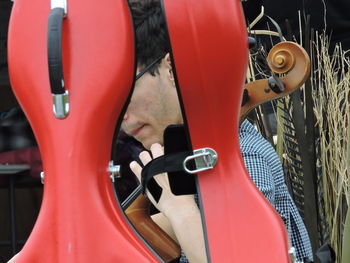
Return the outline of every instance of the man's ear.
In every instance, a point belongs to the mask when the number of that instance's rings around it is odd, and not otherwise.
[[[174,84],[175,87],[175,85],[173,71],[171,61],[170,55],[171,54],[167,53],[164,58],[164,62],[167,70],[167,75],[169,78]]]

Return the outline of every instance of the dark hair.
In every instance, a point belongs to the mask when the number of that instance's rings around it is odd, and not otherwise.
[[[133,19],[136,38],[136,56],[138,65],[143,68],[155,61],[169,52],[168,34],[167,32],[165,18],[162,11],[161,5],[159,0],[129,0],[129,4]],[[159,66],[159,62],[148,71],[153,75]]]

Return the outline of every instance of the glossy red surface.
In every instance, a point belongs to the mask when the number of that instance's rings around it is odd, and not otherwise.
[[[9,69],[13,89],[35,132],[43,159],[45,175],[44,197],[40,214],[34,229],[16,263],[54,262],[157,262],[155,258],[129,228],[115,201],[107,170],[114,126],[130,90],[134,73],[131,22],[125,2],[108,0],[98,3],[91,0],[68,1],[68,15],[63,24],[63,56],[65,81],[70,94],[71,113],[65,120],[57,120],[52,113],[52,98],[49,87],[46,40],[47,22],[50,9],[49,1],[39,0],[15,0],[9,30]],[[247,37],[239,1],[225,0],[218,1],[206,0],[165,0],[165,6],[178,77],[193,148],[211,147],[218,152],[219,160],[215,169],[198,174],[203,205],[211,262],[288,262],[286,236],[283,224],[277,215],[251,182],[246,172],[240,155],[238,141],[238,116],[247,58]]]
[[[115,123],[130,91],[134,72],[134,52],[132,26],[128,8],[125,1],[106,0],[102,2],[90,0],[80,0],[68,1],[68,14],[63,23],[63,56],[65,83],[70,93],[70,114],[66,119],[60,120],[55,118],[52,112],[52,97],[49,86],[47,54],[47,28],[50,9],[50,1],[42,0],[16,0],[13,7],[9,30],[9,68],[12,87],[34,130],[42,156],[45,175],[44,196],[40,213],[34,228],[16,263],[55,262],[65,263],[110,262],[157,262],[155,257],[136,236],[128,225],[116,204],[112,187],[107,169],[109,160]]]
[[[210,253],[211,262],[220,263],[229,262],[266,263],[289,262],[287,236],[282,220],[253,184],[246,171],[241,157],[238,139],[239,112],[248,54],[247,35],[241,10],[240,1],[224,0],[219,1],[207,0],[164,0],[164,5],[178,80],[193,149],[208,147],[215,149],[220,157],[214,169],[198,174],[201,196],[203,203],[207,237]]]

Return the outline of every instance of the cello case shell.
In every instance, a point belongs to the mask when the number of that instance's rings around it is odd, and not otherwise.
[[[11,84],[17,98],[33,128],[41,152],[45,176],[44,194],[40,212],[34,228],[27,242],[17,258],[15,263],[56,262],[62,263],[111,262],[160,262],[132,231],[116,203],[112,185],[107,170],[111,152],[112,138],[116,122],[130,91],[134,76],[134,48],[131,17],[126,1],[105,0],[100,2],[89,0],[68,0],[67,15],[63,22],[62,44],[63,70],[66,87],[70,95],[70,114],[64,119],[57,119],[52,112],[52,100],[48,71],[47,42],[48,20],[50,9],[50,0],[15,0],[10,20],[8,40],[9,48],[8,56]]]
[[[290,262],[288,254],[288,241],[285,228],[280,217],[254,185],[246,171],[241,155],[238,139],[239,113],[242,99],[242,90],[247,65],[248,53],[247,34],[242,13],[240,1],[224,0],[220,1],[204,0],[164,0],[163,7],[166,17],[178,86],[184,113],[186,118],[192,146],[194,150],[208,147],[214,149],[218,155],[218,162],[214,168],[198,174],[198,180],[208,246],[211,262],[224,263],[240,262],[255,263],[275,263]]]

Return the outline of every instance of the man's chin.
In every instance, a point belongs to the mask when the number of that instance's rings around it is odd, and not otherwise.
[[[156,143],[158,143],[162,145],[163,145],[163,140],[155,139],[146,139],[142,141],[140,141],[145,149],[150,150],[151,146]]]
[[[150,150],[150,149],[152,145],[153,144],[155,143],[149,142],[142,142],[143,147],[148,150]]]

